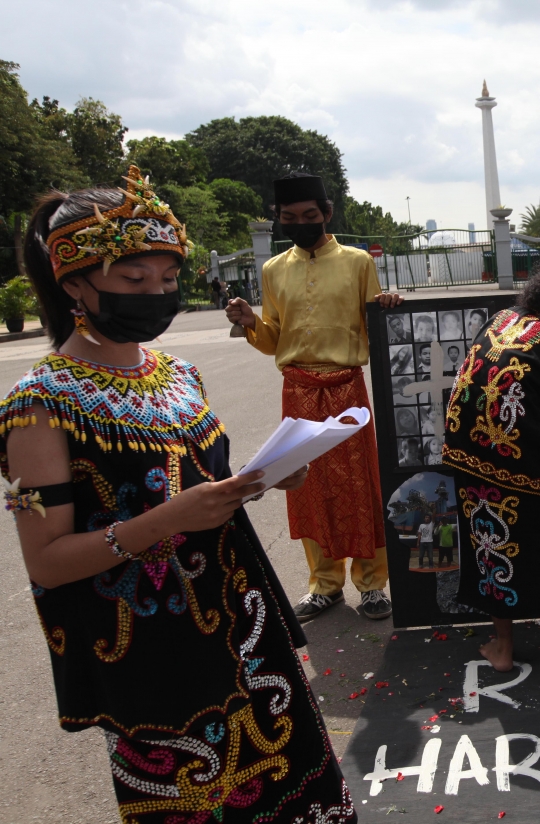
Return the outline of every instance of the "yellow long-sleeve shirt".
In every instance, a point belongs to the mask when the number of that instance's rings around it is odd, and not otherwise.
[[[367,252],[338,244],[331,235],[329,242],[315,251],[315,257],[297,246],[267,261],[263,268],[263,293],[262,320],[257,315],[255,330],[247,329],[247,341],[264,354],[274,355],[278,369],[292,363],[332,363],[342,366],[358,366],[368,363],[369,353],[366,325],[366,306],[381,290],[374,261]]]

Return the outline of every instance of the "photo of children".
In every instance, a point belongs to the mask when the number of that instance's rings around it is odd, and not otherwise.
[[[404,388],[414,382],[414,376],[393,377],[391,379],[392,383],[393,401],[393,405],[407,405],[416,404],[417,401],[416,394],[409,397],[402,395]]]
[[[488,312],[487,308],[477,308],[479,309],[465,310],[465,326],[466,338],[470,346],[476,337],[478,333],[487,320],[488,316]]]
[[[405,313],[401,312],[389,313],[384,320],[388,344],[392,401],[394,410],[396,445],[396,456],[398,467],[437,466],[442,463],[442,441],[440,435],[436,436],[434,424],[437,416],[431,404],[441,402],[440,391],[417,392],[414,386],[414,394],[409,394],[411,384],[432,384],[432,368],[436,369],[435,385],[441,370],[440,362],[434,354],[434,367],[432,363],[432,344],[443,349],[442,375],[446,378],[454,377],[458,374],[472,340],[487,320],[488,311],[485,307],[464,310],[450,308],[446,310]],[[444,387],[442,399],[445,409],[448,404],[450,389]]]
[[[418,573],[424,573],[455,570],[459,569],[459,545],[456,498],[453,478],[436,472],[419,472],[402,484],[392,495],[388,503],[388,518],[397,532],[404,551],[409,551],[409,570]]]
[[[459,342],[455,343],[443,343],[442,346],[444,355],[443,368],[443,375],[448,376],[452,376],[457,374],[465,358],[465,348],[463,343]]]
[[[396,429],[396,433],[398,437],[418,435],[420,430],[419,428],[418,413],[416,408],[412,407],[408,407],[394,409]]]
[[[406,314],[392,314],[387,317],[387,322],[388,340],[389,344],[398,344],[411,343],[412,339],[410,315]]]
[[[389,345],[390,363],[390,374],[393,376],[414,373],[414,366],[413,349],[412,345]]]
[[[399,467],[409,467],[422,466],[421,447],[420,439],[415,437],[410,437],[408,438],[398,439],[398,445]]]
[[[422,380],[425,375],[430,375],[431,369],[431,343],[425,343],[421,344],[415,344],[415,352],[416,368],[417,380]]]
[[[413,313],[413,329],[414,339],[416,343],[425,342],[430,342],[437,339],[437,320],[435,312],[428,312],[424,313]]]
[[[420,406],[420,413],[421,431],[422,435],[435,435],[434,424],[436,417],[436,410],[431,406]]]
[[[423,448],[424,464],[429,465],[442,464],[442,441],[436,437],[429,437],[427,438],[423,438]]]
[[[440,334],[439,339],[441,341],[447,341],[462,340],[464,337],[462,323],[462,315],[461,311],[455,310],[450,310],[448,311],[438,312]]]

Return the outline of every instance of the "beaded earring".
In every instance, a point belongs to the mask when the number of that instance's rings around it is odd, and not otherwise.
[[[70,310],[74,317],[75,327],[76,333],[83,336],[88,340],[97,345],[101,345],[91,334],[87,326],[85,312],[80,307],[80,303],[77,301],[77,308]]]

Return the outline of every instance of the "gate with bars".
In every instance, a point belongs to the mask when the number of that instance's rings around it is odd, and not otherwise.
[[[497,270],[494,238],[492,231],[451,230],[424,231],[419,234],[388,237],[380,236],[362,236],[335,234],[336,240],[343,245],[348,245],[374,252],[374,258],[382,289],[413,290],[424,288],[445,287],[497,282]],[[292,241],[286,240],[273,242],[273,254],[279,254],[292,246]]]

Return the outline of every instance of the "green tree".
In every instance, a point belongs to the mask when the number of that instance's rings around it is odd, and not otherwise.
[[[67,188],[83,184],[84,178],[78,167],[76,158],[67,142],[60,139],[50,125],[48,119],[50,113],[33,104],[28,104],[27,95],[19,81],[17,64],[0,60],[0,213],[12,233],[13,242],[19,273],[24,274],[22,255],[22,233],[24,222],[24,213],[31,208],[37,195],[52,187]]]
[[[150,175],[151,183],[157,186],[172,184],[185,187],[206,181],[210,169],[208,161],[202,150],[192,146],[185,140],[174,140],[168,141],[164,138],[153,136],[137,140],[130,140],[127,144],[128,154],[127,161],[138,166],[144,174]]]
[[[122,124],[121,117],[109,111],[103,102],[89,98],[80,98],[73,112],[66,114],[65,128],[67,136],[81,168],[92,184],[104,184],[113,185],[119,182],[121,171],[124,161],[123,138],[128,129]]]
[[[26,211],[32,206],[35,196],[51,186],[64,187],[80,184],[83,178],[77,166],[77,161],[68,144],[60,141],[48,125],[48,116],[33,104],[29,106],[26,93],[20,84],[17,73],[19,68],[17,64],[0,61],[0,214],[6,216],[16,212]]]
[[[232,180],[225,178],[217,178],[210,183],[208,188],[222,207],[221,212],[228,217],[229,240],[237,249],[251,246],[251,238],[248,225],[249,221],[255,219],[263,213],[262,198],[251,188],[241,181]]]
[[[540,237],[540,205],[536,206],[532,204],[526,208],[525,213],[520,215],[522,221],[520,229],[526,234],[533,237]]]
[[[406,223],[397,223],[389,212],[383,213],[381,206],[374,206],[366,200],[361,204],[348,194],[345,199],[345,206],[344,213],[346,233],[362,237],[374,242],[375,239],[384,238],[387,251],[391,253],[403,252],[411,248],[411,241],[407,238],[415,236],[422,231],[423,227]]]
[[[168,184],[160,188],[160,195],[166,199],[178,219],[186,225],[188,237],[192,242],[209,250],[215,249],[222,254],[229,250],[230,242],[228,238],[228,218],[220,213],[220,204],[212,193],[207,188],[194,186],[182,188],[176,185]]]
[[[238,121],[233,117],[218,119],[199,127],[185,137],[192,145],[203,149],[210,163],[210,180],[225,178],[242,181],[252,188],[262,199],[264,213],[269,217],[273,200],[273,180],[293,171],[301,171],[312,174],[320,174],[324,179],[328,195],[335,203],[334,231],[343,231],[344,221],[343,213],[345,196],[348,190],[348,184],[340,150],[329,138],[313,130],[305,130],[285,117],[276,116],[245,117]]]

